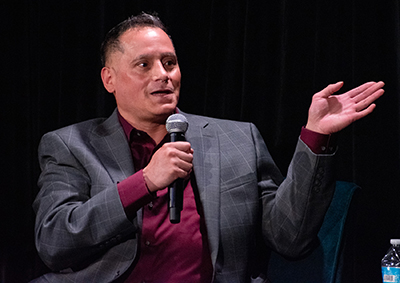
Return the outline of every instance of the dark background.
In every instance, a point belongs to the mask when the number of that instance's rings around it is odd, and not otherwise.
[[[354,182],[362,187],[353,208],[354,223],[347,234],[345,278],[347,282],[380,282],[380,261],[389,246],[390,238],[400,238],[399,133],[399,103],[400,15],[399,0],[267,1],[263,0],[241,1],[219,0],[185,1],[119,0],[85,1],[81,0],[65,1],[9,1],[0,3],[1,117],[0,276],[0,282],[25,282],[47,271],[36,254],[33,241],[34,214],[31,205],[38,190],[36,183],[39,173],[37,158],[37,147],[41,136],[46,132],[86,119],[110,115],[115,106],[114,98],[104,90],[100,78],[99,47],[106,31],[129,16],[144,11],[157,11],[168,27],[176,48],[182,73],[182,83],[180,107],[185,112],[252,122],[258,126],[281,171],[285,174],[301,128],[306,122],[308,108],[313,94],[331,83],[342,80],[346,83],[340,93],[370,80],[386,82],[385,95],[378,100],[376,111],[341,132],[337,157],[337,179]]]

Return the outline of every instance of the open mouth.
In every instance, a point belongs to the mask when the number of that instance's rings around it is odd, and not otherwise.
[[[159,89],[161,90],[157,90],[153,92],[150,93],[153,95],[167,95],[172,93],[174,92],[170,89]]]

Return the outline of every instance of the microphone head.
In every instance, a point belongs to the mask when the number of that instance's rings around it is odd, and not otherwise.
[[[174,114],[169,116],[166,122],[166,128],[169,134],[178,132],[185,133],[187,130],[188,126],[188,122],[185,116],[181,114]]]

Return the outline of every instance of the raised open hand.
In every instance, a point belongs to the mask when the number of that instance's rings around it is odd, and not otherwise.
[[[306,127],[308,129],[323,134],[331,134],[340,131],[355,121],[371,113],[374,109],[376,105],[373,102],[385,92],[382,88],[385,84],[382,82],[368,82],[343,94],[337,95],[332,95],[336,92],[343,86],[343,82],[337,82],[339,83],[329,85],[324,89],[313,96],[309,110],[308,121]]]

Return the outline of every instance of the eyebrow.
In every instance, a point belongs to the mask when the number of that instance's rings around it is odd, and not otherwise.
[[[154,57],[154,55],[150,54],[142,54],[138,56],[133,60],[135,61],[143,59],[148,59]],[[173,57],[177,58],[176,54],[172,52],[163,52],[165,53],[161,53],[161,58],[169,57]]]

